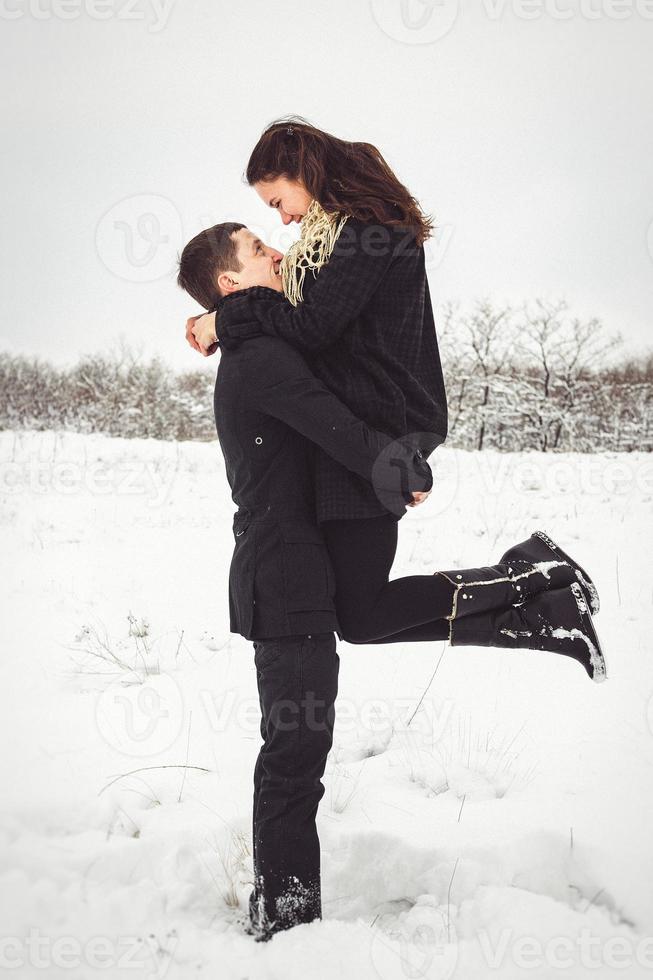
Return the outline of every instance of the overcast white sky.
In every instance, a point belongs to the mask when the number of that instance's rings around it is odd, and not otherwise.
[[[110,347],[122,335],[143,352],[156,351],[183,369],[204,363],[183,340],[184,318],[197,310],[175,286],[175,258],[184,243],[204,226],[229,218],[247,222],[277,246],[284,246],[281,223],[241,181],[248,154],[266,123],[292,111],[343,138],[373,141],[440,226],[439,240],[428,249],[433,303],[490,296],[498,301],[565,297],[579,316],[598,316],[637,350],[649,345],[653,320],[653,0],[482,0],[464,5],[453,0],[238,0],[0,0],[3,153],[0,166],[7,199],[2,211],[1,349],[42,354],[58,362],[75,361],[80,353]]]

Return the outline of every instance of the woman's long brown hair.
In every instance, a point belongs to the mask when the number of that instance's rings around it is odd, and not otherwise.
[[[363,221],[408,228],[413,231],[417,244],[421,245],[431,235],[434,226],[431,218],[423,213],[417,201],[400,182],[377,148],[369,143],[344,141],[318,129],[299,117],[293,116],[274,122],[267,127],[251,154],[245,176],[250,185],[282,176],[301,181],[314,199],[328,212],[351,216]]]

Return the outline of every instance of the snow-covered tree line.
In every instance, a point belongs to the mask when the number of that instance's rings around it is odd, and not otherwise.
[[[467,311],[447,304],[438,316],[438,333],[447,386],[450,416],[449,446],[473,449],[564,451],[628,451],[653,449],[653,353],[636,359],[625,357],[619,336],[608,336],[598,319],[582,320],[570,315],[565,301],[554,303],[537,300],[518,309],[498,307],[485,299]],[[130,437],[148,437],[171,440],[209,440],[215,438],[212,405],[214,375],[203,370],[178,373],[157,357],[147,360],[123,345],[115,353],[86,355],[74,367],[60,368],[37,358],[0,353],[0,428],[65,429]]]
[[[619,335],[607,335],[599,319],[582,320],[569,314],[567,303],[538,300],[515,310],[508,307],[498,308],[488,301],[479,301],[471,311],[462,311],[451,305],[445,306],[438,331],[446,378],[450,416],[450,444],[460,448],[590,452],[600,450],[627,451],[653,449],[653,352],[642,358],[626,358]]]
[[[63,429],[81,432],[97,432],[129,438],[152,438],[170,440],[206,440],[215,438],[212,404],[213,378],[205,371],[177,373],[157,357],[146,360],[122,344],[117,352],[86,355],[72,368],[58,368],[44,360],[0,353],[0,429]]]

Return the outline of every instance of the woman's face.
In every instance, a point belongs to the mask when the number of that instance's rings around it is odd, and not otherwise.
[[[260,181],[252,185],[265,204],[279,211],[282,222],[287,225],[293,221],[299,223],[308,210],[312,197],[304,185],[300,180],[290,179],[282,176],[272,180]]]

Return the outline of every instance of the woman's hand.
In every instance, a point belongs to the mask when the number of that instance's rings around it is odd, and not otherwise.
[[[430,495],[431,491],[427,491],[425,492],[412,492],[413,502],[406,506],[413,507],[417,506],[425,501],[429,495]]]
[[[195,323],[201,318],[202,314],[194,316],[187,319],[186,324],[186,340],[193,348],[199,352],[201,352],[194,335],[193,330]]]
[[[204,356],[209,356],[214,353],[218,346],[215,324],[216,322],[216,315],[214,311],[213,313],[204,314],[191,317],[187,320],[186,327],[186,338],[188,342],[193,348]]]

